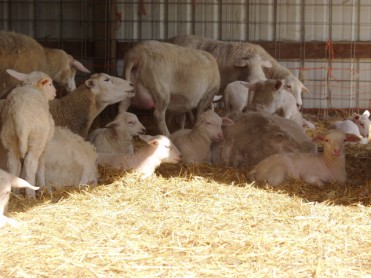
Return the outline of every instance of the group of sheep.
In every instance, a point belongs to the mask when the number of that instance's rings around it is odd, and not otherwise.
[[[281,65],[258,45],[246,43],[224,42],[189,35],[172,38],[169,42],[149,41],[139,43],[127,52],[124,58],[124,79],[102,73],[94,74],[76,88],[74,79],[76,71],[89,72],[81,63],[63,51],[44,48],[30,37],[12,32],[1,31],[0,36],[0,57],[6,57],[6,62],[0,66],[1,95],[4,99],[0,100],[1,120],[0,168],[10,172],[0,171],[3,182],[0,188],[5,200],[0,206],[3,210],[9,198],[10,187],[25,187],[27,196],[34,197],[38,187],[71,186],[98,184],[97,164],[121,170],[136,169],[143,179],[149,177],[162,162],[176,163],[182,160],[191,163],[209,163],[253,168],[249,175],[251,180],[266,181],[273,185],[281,184],[288,176],[319,185],[327,181],[345,182],[344,141],[360,141],[361,136],[367,136],[370,123],[368,111],[344,123],[334,123],[337,129],[315,139],[325,144],[324,154],[317,154],[317,145],[307,136],[305,128],[316,128],[312,123],[303,118],[298,108],[302,105],[301,91],[308,91],[301,82],[286,68]],[[145,135],[146,129],[139,121],[136,115],[127,111],[130,106],[142,109],[153,109],[160,135],[153,136]],[[108,106],[119,102],[119,114],[106,126],[90,130],[94,119]],[[224,98],[224,116],[217,115],[212,102],[218,94]],[[167,123],[170,115],[181,118],[178,130],[170,133]],[[70,93],[57,99],[53,81],[65,87]],[[132,143],[135,136],[146,142],[146,146],[136,149]],[[0,225],[13,222],[2,214]],[[186,130],[185,123],[188,116],[191,128]]]

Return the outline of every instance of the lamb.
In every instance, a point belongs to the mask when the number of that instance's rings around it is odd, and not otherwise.
[[[82,64],[64,51],[59,49],[44,48],[33,38],[23,34],[5,31],[0,31],[0,88],[0,98],[6,97],[9,92],[19,84],[18,81],[8,76],[5,70],[11,68],[19,72],[28,73],[35,71],[40,71],[45,73],[51,77],[57,84],[65,87],[67,91],[71,92],[76,88],[75,79],[76,69],[86,73],[90,72]]]
[[[284,117],[293,121],[303,128],[307,127],[311,129],[316,127],[310,122],[303,118],[301,114],[296,105],[296,102],[292,94],[288,92],[285,88],[285,82],[280,80],[274,80],[270,79],[263,81],[259,81],[248,85],[250,92],[254,92],[251,100],[251,104],[250,108],[253,110],[267,112],[273,114],[277,112],[281,112]]]
[[[98,153],[98,158],[97,160],[99,165],[106,166],[119,170],[134,170],[140,174],[142,179],[146,179],[152,175],[157,167],[162,163],[178,163],[181,159],[181,155],[179,151],[169,139],[168,137],[161,135],[154,136],[146,135],[141,135],[138,137],[149,145],[139,149],[136,153],[127,155],[120,154]]]
[[[266,157],[276,153],[285,152],[300,152],[317,153],[317,146],[306,134],[304,130],[295,123],[282,117],[261,112],[254,112],[250,111],[236,115],[232,118],[235,124],[232,126],[223,127],[224,138],[223,142],[215,142],[212,146],[212,164],[223,164],[228,166],[241,167],[252,167]]]
[[[89,134],[88,140],[95,146],[97,152],[104,153],[113,153],[130,154],[134,153],[134,150],[132,142],[133,141],[133,137],[141,134],[145,134],[146,130],[144,126],[141,124],[136,115],[128,112],[122,112],[111,122],[104,127],[106,128],[98,128],[93,131]]]
[[[49,111],[49,101],[55,98],[56,94],[56,90],[50,77],[41,72],[32,72],[29,74],[20,73],[13,70],[6,70],[10,75],[16,78],[24,84],[20,87],[16,87],[8,96],[2,110],[2,117],[3,123],[1,131],[1,141],[7,152],[8,161],[7,162],[8,169],[11,174],[18,176],[22,173],[30,184],[35,184],[36,172],[38,172],[38,176],[43,177],[45,169],[45,162],[40,158],[44,150],[46,145],[53,135],[54,131],[54,122]],[[28,197],[35,197],[35,192],[26,187],[26,193]],[[23,166],[21,168],[21,159],[24,159]]]
[[[348,133],[353,134],[361,138],[361,143],[363,144],[367,144],[368,142],[371,121],[369,120],[370,112],[366,109],[362,115],[360,115],[357,113],[353,113],[353,118],[342,121],[336,121],[333,126],[333,127],[342,131],[345,133]]]
[[[171,134],[170,139],[180,151],[184,161],[192,163],[211,163],[211,153],[210,148],[213,141],[219,142],[223,140],[222,126],[230,126],[234,124],[232,120],[226,117],[221,117],[212,110],[209,110],[200,115],[200,116],[197,120],[193,129],[181,129]]]
[[[97,159],[97,155],[94,147],[91,143],[86,141],[80,136],[65,128],[56,126],[55,129],[54,135],[46,146],[43,158],[46,164],[45,171],[45,180],[38,179],[38,186],[42,187],[46,187],[51,191],[53,187],[77,186],[84,185],[96,185],[98,180]]]
[[[310,92],[296,76],[287,68],[281,65],[259,45],[245,42],[229,42],[216,40],[194,35],[181,35],[168,39],[168,42],[183,46],[207,51],[213,55],[216,59],[219,67],[221,79],[220,88],[221,92],[223,92],[228,83],[238,80],[246,81],[249,71],[244,62],[245,61],[255,54],[259,55],[263,60],[268,61],[272,64],[272,67],[264,69],[265,74],[268,79],[284,79],[290,92],[294,95],[298,107],[302,107],[302,101],[301,92]]]
[[[339,130],[333,129],[322,135],[318,135],[314,140],[324,142],[324,154],[286,153],[275,154],[259,162],[249,174],[250,178],[259,182],[266,182],[272,186],[278,186],[288,178],[299,179],[311,184],[322,186],[326,182],[337,182],[342,184],[346,183],[345,155],[344,150],[345,142],[356,142],[360,140],[355,134],[346,134]]]
[[[8,203],[11,189],[11,187],[16,188],[26,188],[34,190],[38,190],[40,188],[33,186],[26,181],[7,172],[1,169],[0,170],[0,228],[8,224],[14,226],[18,223],[14,220],[5,216],[4,215],[4,211]]]
[[[124,59],[125,60],[124,71],[126,79],[131,81],[135,84],[136,92],[136,96],[131,100],[131,104],[140,109],[154,109],[154,115],[160,133],[166,136],[170,135],[165,119],[165,114],[167,110],[176,114],[182,114],[197,107],[196,119],[212,102],[214,95],[219,91],[220,77],[217,62],[213,56],[205,51],[197,50],[158,41],[145,41],[139,43],[127,52]],[[124,101],[120,106],[120,111],[124,111],[129,106]]]
[[[119,102],[127,98],[135,96],[133,84],[126,80],[108,75],[104,73],[97,73],[99,74],[94,74],[73,92],[61,98],[51,101],[50,106],[50,110],[56,125],[60,126],[67,127],[72,131],[86,138],[91,125],[93,121],[102,110],[109,105]]]

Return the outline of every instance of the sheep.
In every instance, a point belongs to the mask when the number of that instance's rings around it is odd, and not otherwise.
[[[285,81],[268,79],[270,80],[266,80],[260,81],[247,85],[250,91],[250,92],[254,92],[251,101],[250,107],[252,110],[261,111],[267,112],[273,114],[280,111],[285,118],[293,121],[303,128],[307,127],[313,130],[315,127],[312,123],[302,117],[302,116],[296,105],[296,101],[292,94],[288,92],[285,88]]]
[[[200,116],[197,120],[193,129],[181,129],[171,134],[170,139],[179,150],[181,153],[184,161],[192,163],[211,163],[211,153],[210,148],[213,141],[219,142],[223,140],[222,126],[230,126],[234,124],[232,120],[226,117],[221,117],[212,110],[209,110],[200,115]]]
[[[215,142],[212,146],[212,164],[223,164],[228,166],[241,167],[251,167],[255,165],[264,158],[270,155],[281,152],[305,152],[316,153],[317,147],[306,134],[304,130],[295,123],[282,117],[266,113],[249,111],[244,113],[237,114],[232,118],[235,124],[232,126],[223,127],[224,140],[221,142]]]
[[[288,178],[299,179],[311,184],[322,186],[326,182],[337,182],[343,185],[346,181],[345,156],[344,150],[345,142],[356,142],[361,139],[353,134],[346,134],[339,130],[333,129],[324,134],[318,135],[314,140],[324,142],[324,150],[322,154],[290,153],[283,153],[270,156],[259,162],[249,174],[250,178],[259,182],[266,182],[272,186],[278,186]]]
[[[264,69],[265,74],[268,79],[284,79],[290,92],[294,95],[298,107],[302,107],[302,101],[301,92],[310,92],[296,76],[287,68],[281,65],[259,45],[245,42],[233,42],[221,41],[194,35],[181,35],[168,39],[167,41],[174,44],[207,51],[213,55],[216,59],[219,67],[221,79],[220,86],[221,94],[227,85],[232,82],[238,80],[246,81],[249,71],[244,62],[245,61],[255,54],[259,55],[263,60],[269,61],[273,67]]]
[[[15,176],[1,169],[0,170],[0,228],[8,224],[12,226],[18,225],[16,224],[18,223],[14,220],[3,215],[6,207],[9,200],[11,188],[26,188],[34,190],[38,190],[39,188],[31,185],[31,184],[26,181],[25,180]]]
[[[40,71],[45,73],[51,77],[57,84],[65,87],[67,91],[71,92],[76,88],[75,79],[76,69],[86,73],[90,72],[82,64],[64,51],[60,49],[43,48],[36,40],[29,36],[18,33],[6,31],[0,31],[0,85],[0,98],[4,98],[19,83],[16,79],[9,78],[5,71],[7,68],[11,68],[19,72],[28,73],[35,71]]]
[[[361,138],[361,143],[363,144],[367,144],[368,142],[371,121],[369,120],[370,112],[366,109],[362,115],[360,115],[357,113],[353,113],[353,117],[350,119],[335,122],[332,127],[340,130],[344,132],[345,133],[350,133],[356,135]]]
[[[130,154],[134,153],[134,149],[132,143],[133,137],[141,134],[145,134],[146,130],[144,126],[140,122],[135,114],[127,112],[122,112],[111,122],[104,127],[106,128],[98,128],[93,131],[89,134],[88,140],[95,146],[97,152],[104,153],[113,153]]]
[[[131,99],[131,104],[140,109],[154,109],[154,115],[160,133],[166,136],[170,135],[165,119],[166,110],[180,115],[197,107],[196,119],[210,105],[215,94],[219,91],[220,77],[217,63],[214,57],[206,51],[192,49],[163,42],[155,41],[145,41],[139,43],[127,52],[124,59],[125,62],[124,69],[125,78],[133,82],[136,89],[136,93],[135,97]],[[127,108],[127,102],[123,102],[120,106],[120,111]]]
[[[50,110],[56,125],[60,126],[67,127],[84,138],[86,138],[91,125],[96,116],[107,106],[121,101],[127,98],[135,96],[133,84],[126,80],[108,75],[104,73],[97,73],[99,74],[94,74],[73,92],[63,97],[50,102]]]
[[[54,131],[54,122],[49,111],[49,101],[55,98],[56,94],[56,90],[50,77],[41,72],[32,72],[29,74],[20,73],[16,71],[7,69],[9,74],[23,83],[23,85],[12,90],[6,99],[2,112],[2,117],[3,123],[0,135],[1,141],[7,152],[8,161],[7,162],[8,169],[11,174],[18,176],[22,173],[30,184],[35,185],[36,172],[38,172],[38,176],[43,177],[45,168],[45,162],[40,158],[44,150],[46,145],[53,135]],[[26,193],[28,197],[35,197],[35,192],[27,188]],[[21,168],[21,159],[24,159],[23,166]]]
[[[52,138],[46,146],[43,156],[46,165],[45,170],[45,180],[38,179],[38,186],[45,187],[50,191],[51,191],[53,187],[78,186],[83,185],[96,185],[98,180],[97,159],[97,155],[94,147],[91,143],[86,141],[80,136],[65,128],[56,126],[54,134]]]
[[[127,155],[120,154],[100,153],[97,154],[97,160],[99,165],[106,166],[119,170],[133,170],[139,173],[142,179],[146,179],[152,175],[157,167],[162,163],[178,163],[181,159],[181,155],[179,151],[169,139],[168,137],[161,135],[154,136],[146,135],[141,135],[138,137],[149,145],[140,148],[136,153]]]

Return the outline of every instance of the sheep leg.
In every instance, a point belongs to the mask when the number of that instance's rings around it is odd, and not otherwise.
[[[165,119],[165,109],[157,108],[156,106],[156,109],[154,111],[154,116],[156,120],[158,128],[160,132],[160,133],[166,136],[170,136],[170,133],[167,127]]]
[[[39,161],[39,165],[37,171],[37,183],[39,187],[44,187],[46,186],[45,173],[45,156],[43,152],[43,155],[40,156]],[[51,192],[51,188],[49,185],[48,188],[49,192]]]
[[[21,172],[21,162],[19,156],[17,156],[16,152],[9,150],[7,154],[7,165],[9,172],[15,176],[19,177]],[[16,188],[12,188],[12,192],[15,194],[19,195],[20,193],[20,189]]]
[[[39,159],[40,156],[32,152],[29,152],[26,156],[24,163],[25,173],[25,178],[30,184],[35,185],[36,173],[38,169]],[[29,197],[35,198],[35,191],[31,189],[27,188],[26,189],[26,196]]]

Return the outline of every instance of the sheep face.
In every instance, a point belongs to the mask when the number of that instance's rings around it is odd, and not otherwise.
[[[369,119],[370,113],[367,109],[362,115],[360,115],[356,113],[353,114],[353,122],[357,125],[361,135],[366,138],[370,137],[369,136],[369,131],[371,122]]]
[[[56,96],[56,90],[51,79],[52,78],[47,77],[42,79],[41,79],[38,84],[38,86],[41,91],[48,100],[53,100]]]
[[[181,159],[181,154],[174,144],[171,141],[168,137],[161,135],[154,136],[146,135],[141,135],[140,138],[156,149],[155,153],[153,155],[157,157],[161,162],[170,163],[178,163]]]
[[[253,98],[251,102],[254,109],[259,112],[266,112],[272,114],[276,112],[278,108],[282,106],[283,100],[283,95],[282,91],[283,83],[281,80],[274,80],[270,79],[270,80],[261,81],[251,84],[250,85],[249,89],[255,92]]]
[[[126,132],[127,132],[128,135],[132,136],[136,136],[141,134],[145,134],[146,130],[145,128],[138,119],[136,115],[132,113],[126,112],[122,112],[124,113],[119,114],[113,122],[106,126],[108,127],[112,124],[117,124],[117,129],[120,129]]]
[[[85,81],[85,85],[94,93],[97,101],[101,104],[111,104],[119,102],[125,99],[133,97],[135,95],[134,91],[134,87],[132,83],[128,81],[121,78],[114,77],[103,73],[93,74],[89,80]]]
[[[294,76],[290,76],[285,79],[285,89],[292,93],[295,98],[298,108],[300,109],[302,105],[302,92],[306,92],[309,93],[309,90],[304,86],[302,82],[295,77]]]

